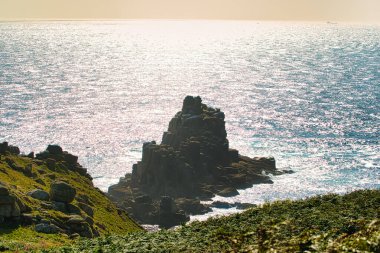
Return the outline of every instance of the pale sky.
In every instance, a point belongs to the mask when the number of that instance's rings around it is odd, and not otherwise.
[[[264,20],[328,21],[362,22],[373,22],[380,23],[380,0],[0,0],[0,20],[16,19],[137,19],[141,18],[150,19],[241,19]]]

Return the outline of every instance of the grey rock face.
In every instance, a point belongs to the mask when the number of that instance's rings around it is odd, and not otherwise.
[[[53,224],[40,223],[35,226],[35,231],[40,233],[51,234],[56,234],[60,232],[60,228]]]
[[[5,219],[10,218],[17,219],[21,216],[21,212],[26,210],[26,207],[20,199],[15,195],[10,192],[8,188],[7,189],[4,185],[0,185],[0,223],[4,221]]]
[[[35,189],[28,193],[28,195],[35,199],[41,200],[43,201],[47,201],[51,198],[50,197],[49,193],[43,190],[39,189]]]
[[[63,154],[63,151],[61,147],[57,145],[48,145],[47,149],[46,149],[50,154],[54,155],[58,155]]]
[[[200,97],[187,96],[183,102],[182,109],[171,119],[167,130],[163,135],[161,144],[157,144],[155,141],[143,143],[142,160],[133,165],[132,174],[126,174],[117,185],[109,187],[109,195],[127,209],[131,211],[133,216],[143,223],[149,223],[153,220],[156,224],[160,221],[164,226],[185,220],[179,212],[177,216],[171,214],[178,212],[180,205],[187,214],[202,213],[210,209],[195,201],[177,201],[177,199],[210,199],[217,194],[230,197],[238,194],[237,189],[243,189],[259,183],[271,183],[268,173],[275,175],[281,174],[276,168],[275,159],[266,157],[252,158],[241,156],[237,150],[230,149],[225,126],[225,115],[219,109],[215,109],[203,104]],[[171,212],[165,211],[170,209],[166,204],[166,200],[161,200],[161,196],[168,196],[174,200]],[[148,196],[143,199],[137,196]],[[149,197],[152,201],[146,202]],[[144,210],[144,216],[140,213]]]
[[[91,227],[86,221],[83,217],[77,215],[73,215],[66,223],[67,227],[68,226],[71,233],[77,233],[82,236],[85,237],[89,238],[93,237],[93,233]]]
[[[53,201],[68,203],[71,203],[74,199],[76,194],[76,190],[70,185],[64,182],[62,182],[58,181],[51,184],[50,195],[50,199]]]

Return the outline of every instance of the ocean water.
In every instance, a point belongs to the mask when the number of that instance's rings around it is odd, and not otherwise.
[[[67,151],[79,155],[81,164],[88,168],[96,186],[105,190],[127,172],[131,172],[132,164],[140,159],[143,142],[154,140],[160,141],[171,117],[181,109],[183,98],[187,95],[200,95],[206,104],[219,108],[226,113],[226,125],[230,146],[249,156],[275,156],[279,169],[293,169],[295,174],[273,177],[274,185],[259,185],[240,191],[240,195],[227,199],[219,197],[214,199],[232,202],[238,201],[255,203],[288,198],[293,199],[331,192],[340,193],[365,188],[380,188],[380,26],[313,23],[285,23],[222,21],[144,21],[100,22],[0,22],[0,140],[20,147],[24,153],[43,151],[48,144],[59,144]],[[213,214],[226,213],[226,210],[215,209]]]

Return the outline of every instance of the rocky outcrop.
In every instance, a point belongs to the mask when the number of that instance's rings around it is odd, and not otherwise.
[[[63,233],[71,238],[79,236],[86,237],[92,237],[111,232],[115,230],[119,232],[138,228],[135,222],[128,217],[126,212],[118,209],[103,192],[93,186],[91,178],[83,167],[78,164],[78,157],[63,151],[59,145],[49,145],[45,151],[36,155],[22,155],[17,147],[11,146],[6,143],[0,143],[0,227],[12,229],[22,226],[34,233],[43,233],[50,234]]]
[[[8,142],[2,142],[4,143],[0,143],[0,155],[5,155],[3,154],[9,153],[15,155],[19,155],[20,153],[20,149],[18,147],[14,146],[8,144]]]
[[[43,190],[39,189],[35,189],[28,193],[28,195],[35,199],[43,201],[47,201],[51,198],[50,197],[49,193]]]
[[[197,199],[209,199],[215,195],[229,196],[238,195],[237,189],[246,188],[259,183],[272,183],[268,174],[280,174],[281,172],[276,169],[274,157],[263,157],[251,158],[240,155],[238,151],[230,148],[225,127],[225,114],[219,110],[209,107],[202,103],[201,98],[188,96],[183,102],[182,110],[173,117],[169,124],[168,130],[164,132],[161,144],[158,144],[154,141],[143,144],[142,160],[133,165],[132,174],[128,174],[121,178],[119,183],[109,188],[109,195],[122,206],[128,209],[135,218],[141,222],[148,223],[158,223],[157,214],[161,212],[162,196],[168,196],[174,199],[173,203],[179,203],[178,199],[188,199],[187,203]],[[170,212],[173,218],[175,213],[183,211],[187,214],[197,214],[210,210],[206,207],[201,208],[197,202],[197,207],[190,204],[175,205]],[[141,208],[140,196],[148,196],[151,200],[150,204],[145,203]],[[172,225],[179,222],[167,222]]]
[[[86,177],[90,179],[92,179],[90,175],[87,173],[87,169],[82,167],[78,162],[78,157],[67,152],[68,151],[63,151],[63,150],[60,146],[56,145],[49,145],[46,150],[36,155],[36,158],[45,162],[48,168],[53,169],[58,162],[61,166],[64,166],[69,169],[80,174],[81,175]]]

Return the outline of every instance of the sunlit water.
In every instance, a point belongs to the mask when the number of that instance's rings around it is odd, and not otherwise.
[[[303,197],[330,192],[342,193],[360,188],[380,188],[380,152],[379,143],[380,121],[380,26],[241,22],[171,21],[126,21],[122,22],[58,22],[0,23],[0,140],[19,146],[25,153],[44,150],[48,144],[58,144],[70,152],[79,155],[81,164],[87,167],[97,186],[105,190],[127,172],[131,172],[132,164],[141,158],[141,148],[144,141],[160,140],[171,118],[181,107],[185,95],[200,95],[206,104],[220,108],[226,113],[226,124],[230,146],[239,149],[242,154],[251,156],[274,155],[279,168],[295,170],[295,174],[273,177],[274,185],[257,185],[249,189],[240,191],[240,195],[232,199],[215,198],[219,200],[258,203],[278,199]],[[226,213],[219,209],[214,213]]]

